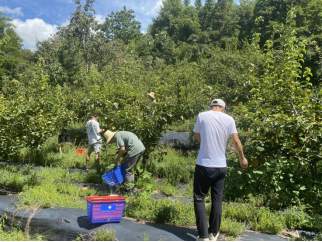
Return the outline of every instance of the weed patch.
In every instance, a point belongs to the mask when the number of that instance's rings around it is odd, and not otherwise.
[[[178,225],[179,226],[194,225],[195,221],[194,214],[193,204],[184,204],[179,201],[173,201],[166,199],[155,200],[149,197],[143,196],[134,196],[126,198],[127,203],[124,212],[125,216],[133,217],[134,218],[147,220],[152,222],[170,224]]]
[[[75,185],[65,182],[59,182],[59,183],[47,180],[43,180],[37,185],[33,187],[29,187],[25,186],[22,192],[18,195],[19,201],[19,207],[38,206],[43,208],[56,207],[64,207],[75,208],[86,209],[86,205],[85,196],[104,195],[99,192],[93,189],[83,190]]]
[[[168,196],[172,196],[176,194],[176,187],[175,187],[172,185],[168,183],[165,183],[161,182],[163,183],[159,183],[156,185],[156,189],[158,189],[161,193],[166,195]]]
[[[275,213],[271,212],[268,208],[264,207],[261,207],[258,211],[255,218],[249,222],[251,229],[265,232],[269,233],[276,234],[280,233],[286,226],[285,224],[285,220],[281,212],[277,212]]]
[[[221,222],[220,232],[226,233],[231,236],[235,238],[236,237],[240,234],[245,230],[245,223],[234,221],[236,220],[226,219],[228,218],[223,218]]]
[[[32,186],[36,184],[37,184],[37,179],[34,172],[30,171],[31,167],[22,166],[18,166],[0,165],[0,183],[2,187],[3,188],[18,192],[22,191],[24,185]]]
[[[163,157],[162,162],[154,162],[155,166],[151,168],[151,172],[157,177],[166,179],[171,185],[176,186],[179,182],[183,183],[187,183],[193,178],[195,161],[195,156],[192,156],[190,153],[186,154],[179,154],[175,150],[170,148],[166,148]]]
[[[76,238],[76,241],[115,241],[116,239],[115,235],[115,231],[114,230],[100,229],[97,231],[95,231],[88,234],[81,235]]]
[[[38,171],[36,172],[37,176],[42,178],[45,179],[55,181],[53,180],[60,181],[70,181],[77,182],[86,181],[86,174],[83,173],[78,171],[74,172],[70,172],[68,168],[55,168],[43,167]]]

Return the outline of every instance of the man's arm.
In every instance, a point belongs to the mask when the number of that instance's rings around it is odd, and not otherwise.
[[[244,155],[243,150],[243,148],[240,140],[237,133],[231,135],[232,140],[234,149],[237,154],[238,155],[241,168],[247,168],[248,166],[248,162]]]
[[[125,148],[123,145],[119,150],[119,152],[117,157],[114,161],[115,164],[119,163],[118,162],[125,152]]]
[[[200,133],[196,133],[195,131],[194,136],[195,140],[196,140],[200,143],[201,142],[201,138]]]

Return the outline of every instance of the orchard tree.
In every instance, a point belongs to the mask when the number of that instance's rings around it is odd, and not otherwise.
[[[95,38],[95,33],[98,29],[98,24],[95,18],[95,10],[93,6],[95,0],[86,0],[85,6],[81,4],[80,0],[74,0],[77,5],[76,11],[72,14],[69,25],[66,27],[61,28],[58,34],[64,37],[65,40],[64,45],[64,56],[67,60],[64,60],[64,64],[68,64],[68,62],[74,63],[73,59],[77,60],[81,57],[84,64],[84,69],[87,74],[89,72],[92,61],[91,51],[93,39]],[[69,68],[73,68],[72,66]]]
[[[199,35],[200,27],[196,10],[192,7],[185,7],[180,0],[167,0],[163,2],[164,4],[160,11],[160,13],[153,21],[149,28],[149,33],[154,37],[162,32],[166,32],[172,40],[176,43],[179,41],[187,42],[191,35]]]
[[[303,58],[306,51],[306,41],[298,39],[295,34],[295,16],[294,11],[290,11],[285,25],[275,30],[273,37],[279,36],[279,47],[275,48],[273,39],[267,41],[264,50],[266,62],[263,73],[257,71],[253,67],[257,64],[250,65],[250,86],[249,90],[251,95],[248,102],[238,106],[235,110],[235,115],[240,127],[243,131],[244,146],[245,154],[249,157],[250,169],[240,177],[229,177],[234,184],[239,184],[230,188],[228,193],[233,192],[236,196],[236,191],[240,192],[245,195],[250,193],[254,195],[263,194],[267,203],[279,207],[291,204],[309,204],[318,210],[322,209],[321,185],[318,181],[322,173],[321,154],[322,133],[321,124],[322,109],[321,102],[321,91],[313,89],[310,80],[312,76],[311,70],[303,65]],[[254,47],[253,52],[260,52],[259,35],[255,35]]]
[[[321,52],[322,45],[322,14],[321,16],[322,8],[322,0],[317,0],[305,1],[303,0],[303,6],[301,10],[300,8],[298,12],[299,18],[304,21],[298,24],[297,33],[299,37],[303,36],[309,40],[307,53],[305,57],[305,60],[308,66],[312,68],[313,77],[312,80],[312,84],[316,86],[322,83],[322,50]]]
[[[202,0],[195,0],[195,8],[199,11],[201,9],[202,5]]]
[[[254,25],[254,21],[253,17],[254,13],[255,0],[240,0],[238,7],[239,22],[238,24],[240,27],[239,38],[240,42],[245,40],[250,41],[252,37],[252,29]]]
[[[277,0],[257,0],[255,5],[254,8],[254,20],[259,18],[260,16],[261,20],[262,21],[258,21],[255,30],[257,33],[261,33],[261,45],[263,45],[270,37],[273,33],[273,28],[274,24],[280,23],[284,23],[287,15],[287,13],[290,9],[292,0],[281,1]]]
[[[208,32],[212,30],[213,18],[214,18],[215,6],[215,1],[213,0],[206,0],[205,5],[200,9],[199,14],[200,24],[203,31],[207,31]]]
[[[190,0],[184,0],[184,4],[186,7],[190,5],[191,1],[190,3]]]
[[[219,46],[223,48],[228,48],[237,49],[239,30],[240,26],[238,25],[239,19],[237,5],[231,0],[218,0],[215,9],[213,22],[211,26],[214,31],[215,31],[216,35],[214,40],[219,42]]]
[[[10,79],[17,78],[21,67],[23,63],[23,60],[21,56],[22,39],[18,36],[14,30],[14,26],[11,23],[11,19],[6,16],[0,12],[0,87],[2,82],[6,77]]]
[[[272,0],[257,0],[254,9],[254,23],[256,18],[257,19],[255,27],[253,29],[254,32],[262,33],[261,38],[261,47],[269,39],[271,35],[275,33],[274,29],[286,21],[287,12],[293,7],[296,14],[295,21],[296,23],[295,28],[297,32],[296,36],[299,38],[307,39],[308,45],[307,52],[304,57],[305,61],[311,68],[314,75],[312,79],[312,84],[316,85],[320,82],[322,77],[321,60],[322,32],[321,28],[322,24],[322,19],[321,15],[322,7],[322,0],[300,0],[296,1],[288,0],[284,1]]]
[[[124,5],[123,10],[113,13],[109,14],[107,18],[105,18],[105,22],[101,25],[100,24],[100,29],[103,36],[106,41],[117,40],[122,40],[126,45],[132,40],[138,39],[142,35],[140,31],[141,26],[140,22],[135,20],[134,10],[127,10]]]
[[[65,65],[65,57],[66,56],[62,55],[63,50],[62,45],[63,47],[65,39],[61,36],[56,34],[50,38],[37,43],[37,49],[35,53],[37,57],[42,59],[44,63],[44,69],[48,75],[50,84],[55,85],[59,84],[59,85],[63,86],[64,84],[69,82],[68,71],[69,67]],[[69,64],[75,64],[75,60]],[[81,65],[81,63],[78,64]]]
[[[0,95],[0,156],[6,159],[15,160],[21,148],[25,147],[36,148],[40,148],[48,138],[58,133],[72,120],[74,116],[72,111],[67,110],[66,105],[66,97],[62,94],[62,90],[60,86],[52,86],[48,84],[48,77],[43,70],[43,61],[41,61],[36,65],[28,82],[14,80],[5,82]]]

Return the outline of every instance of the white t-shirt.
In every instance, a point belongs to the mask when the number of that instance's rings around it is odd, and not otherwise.
[[[99,142],[101,142],[100,130],[99,123],[95,120],[89,120],[86,125],[86,129],[88,137],[88,141],[89,145]]]
[[[222,112],[218,112],[210,110],[199,114],[193,130],[196,133],[200,133],[201,138],[199,154],[197,160],[197,165],[208,167],[226,167],[226,155],[227,143],[230,136],[232,134],[238,133],[236,127],[234,119],[230,116]]]

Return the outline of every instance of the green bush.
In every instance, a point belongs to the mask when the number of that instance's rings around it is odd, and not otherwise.
[[[195,154],[188,153],[187,155],[181,153],[171,148],[167,148],[163,156],[162,163],[160,162],[156,163],[155,173],[154,175],[160,178],[165,178],[167,182],[174,186],[176,186],[179,182],[183,183],[187,183],[193,179],[194,170],[194,166],[196,161]]]
[[[19,192],[22,191],[22,190],[25,185],[29,186],[33,186],[37,184],[37,178],[35,174],[35,172],[31,171],[31,167],[25,166],[0,165],[0,182],[3,188],[13,191]]]
[[[65,167],[63,168],[72,167],[79,168],[85,166],[85,157],[77,154],[75,150],[77,148],[71,143],[64,143],[62,149],[63,153],[59,155],[58,148],[58,140],[57,135],[49,138],[38,148],[30,148],[24,151],[23,155],[24,159],[25,159],[38,165],[54,167]]]
[[[194,210],[192,204],[185,204],[179,201],[172,201],[168,199],[163,199],[155,200],[148,196],[133,196],[126,199],[126,205],[124,213],[126,217],[127,216],[135,218],[148,220],[153,222],[162,223],[172,224],[182,226],[189,225],[193,225],[195,220],[194,215]]]
[[[161,193],[166,195],[168,196],[172,196],[176,194],[176,187],[175,187],[168,183],[162,183],[164,182],[160,183],[155,187],[161,192]]]
[[[222,218],[220,230],[220,232],[226,233],[231,236],[233,237],[237,237],[240,234],[245,230],[245,223],[237,222],[237,221],[225,218]]]
[[[124,211],[124,216],[141,219],[149,220],[153,220],[154,214],[154,200],[150,197],[152,196],[131,196],[126,198],[126,205]]]
[[[224,203],[223,206],[223,217],[224,217],[237,220],[238,221],[248,221],[252,219],[255,215],[257,211],[258,208],[256,207],[252,204],[247,203],[245,204],[240,203],[236,204],[232,203],[227,203],[229,204]]]
[[[194,209],[192,203],[186,204],[183,203],[177,200],[173,201],[172,201],[168,199],[161,199],[156,201],[155,214],[154,222],[160,223],[175,224],[173,225],[183,226],[194,225],[195,221]]]
[[[295,206],[288,209],[286,209],[284,213],[285,221],[287,228],[294,229],[305,228],[306,224],[310,221],[310,218],[308,214],[303,211],[305,210],[301,207],[297,207]]]
[[[285,222],[285,220],[281,212],[277,213],[273,213],[267,208],[261,207],[258,211],[255,218],[254,218],[250,221],[249,222],[251,229],[255,230],[256,231],[261,231],[274,234],[278,234],[280,232],[286,227]]]
[[[115,231],[113,230],[99,229],[95,237],[94,241],[115,241],[116,239],[115,235]]]

